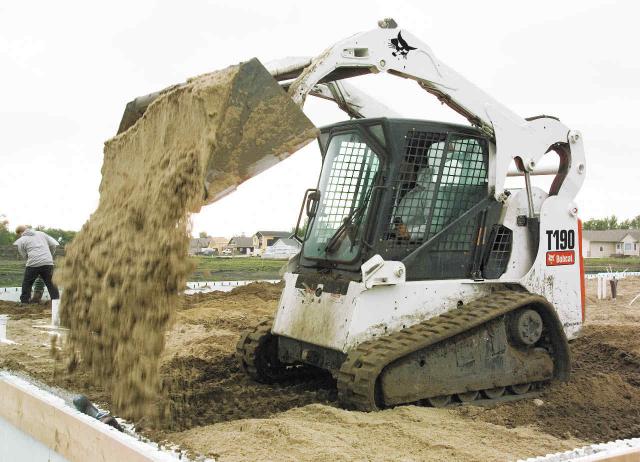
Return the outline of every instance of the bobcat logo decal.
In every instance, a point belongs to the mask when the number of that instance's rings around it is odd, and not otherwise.
[[[397,38],[392,38],[389,42],[389,47],[394,48],[395,52],[394,50],[391,54],[395,57],[401,56],[406,60],[407,55],[411,50],[415,50],[416,47],[409,46],[407,42],[403,39],[399,31]]]

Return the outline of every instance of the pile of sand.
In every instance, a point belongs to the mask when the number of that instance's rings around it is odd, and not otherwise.
[[[57,282],[64,287],[61,310],[62,324],[70,328],[68,347],[71,369],[81,362],[95,380],[111,391],[115,411],[131,419],[153,418],[165,412],[151,406],[161,388],[159,360],[178,296],[191,269],[186,259],[189,239],[188,213],[198,211],[203,202],[210,202],[265,166],[261,161],[288,154],[314,137],[316,130],[287,96],[256,60],[198,77],[162,93],[131,128],[105,143],[99,206],[68,248]]]
[[[559,439],[527,427],[512,429],[456,416],[449,410],[411,406],[405,406],[373,413],[354,412],[319,404],[312,404],[277,414],[269,419],[246,419],[201,427],[168,436],[184,449],[226,462],[263,460],[282,461],[471,461],[481,462],[513,460],[570,449],[585,444],[579,439]]]

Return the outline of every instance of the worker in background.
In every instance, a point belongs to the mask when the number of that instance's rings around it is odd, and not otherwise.
[[[58,245],[58,242],[50,236],[43,232],[34,230],[24,225],[21,225],[16,228],[16,233],[19,237],[14,244],[17,248],[18,252],[22,258],[26,259],[26,265],[24,274],[20,299],[21,303],[27,303],[30,301],[32,286],[38,275],[42,278],[52,300],[59,300],[59,291],[52,281],[53,273],[53,253]]]
[[[40,303],[44,294],[45,284],[41,276],[38,276],[33,286],[33,293],[29,303],[36,304]],[[55,250],[52,250],[52,256],[55,257]]]

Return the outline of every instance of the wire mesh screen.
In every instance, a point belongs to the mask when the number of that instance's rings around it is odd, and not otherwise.
[[[356,224],[368,206],[373,183],[379,167],[379,162],[378,158],[365,143],[357,141],[359,137],[350,134],[335,137],[332,141],[326,162],[326,169],[320,182],[325,184],[319,206],[305,250],[305,255],[313,257],[323,255],[327,243],[346,220],[350,219]],[[346,259],[349,255],[337,255],[337,259]],[[351,241],[351,248],[347,253],[353,252],[355,243]],[[359,232],[353,237],[361,237]]]
[[[421,242],[427,231],[429,221],[430,205],[435,199],[436,193],[434,175],[437,179],[437,173],[440,167],[446,143],[446,134],[410,130],[405,137],[404,158],[393,185],[394,194],[394,205],[389,217],[388,246],[410,248]]]
[[[476,138],[452,136],[449,141],[446,161],[444,162],[438,195],[433,211],[433,218],[432,235],[438,232],[445,226],[485,197],[487,193],[487,175],[485,153],[483,147]],[[476,233],[477,222],[472,218],[451,232],[439,242],[437,249],[449,251],[469,251]]]
[[[339,152],[332,166],[324,200],[322,202],[323,210],[322,227],[326,230],[335,230],[352,211],[356,207],[360,205],[365,198],[365,194],[369,191],[374,175],[378,168],[378,159],[364,143],[342,141]]]
[[[389,226],[386,245],[387,249],[402,248],[408,252],[438,233],[448,224],[485,197],[487,191],[486,150],[482,141],[474,137],[441,133],[433,133],[409,130],[405,138],[405,156],[394,184],[395,198],[389,218]],[[470,220],[439,241],[437,250],[469,250],[474,237],[476,224],[474,220]]]
[[[512,231],[508,228],[502,225],[495,225],[491,233],[489,241],[491,247],[487,260],[484,265],[483,272],[484,277],[491,279],[499,278],[505,271],[511,254],[512,244]]]

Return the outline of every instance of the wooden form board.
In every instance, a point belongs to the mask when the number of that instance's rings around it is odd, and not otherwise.
[[[9,374],[0,372],[0,416],[11,425],[39,441],[71,462],[98,461],[160,462],[177,461],[177,455],[161,451],[153,446],[139,441],[71,408],[60,398],[38,389],[25,381]]]

